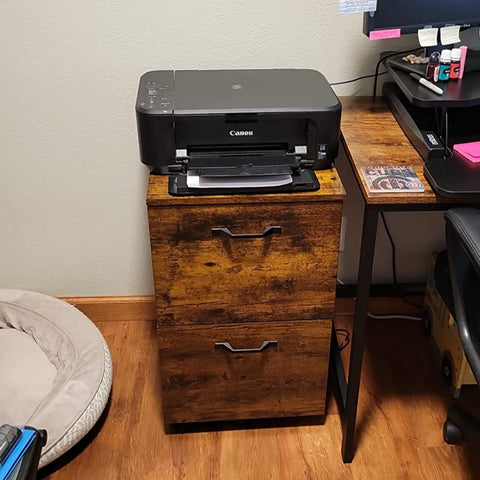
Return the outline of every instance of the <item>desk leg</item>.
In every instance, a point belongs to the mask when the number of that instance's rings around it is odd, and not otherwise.
[[[352,335],[349,369],[345,409],[343,413],[343,434],[342,455],[344,463],[350,463],[353,459],[355,444],[355,432],[358,398],[361,375],[368,309],[374,254],[378,220],[378,210],[365,204],[359,266],[355,307],[354,321]]]

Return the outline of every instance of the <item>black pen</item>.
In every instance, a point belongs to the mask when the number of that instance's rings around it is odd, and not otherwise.
[[[443,90],[439,87],[424,78],[419,75],[415,73],[410,73],[410,76],[416,80],[422,85],[439,95],[443,95]]]

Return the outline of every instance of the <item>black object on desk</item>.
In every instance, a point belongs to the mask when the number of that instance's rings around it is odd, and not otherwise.
[[[424,71],[426,65],[410,65],[398,56],[386,58],[384,63],[394,81],[385,84],[382,91],[397,121],[408,138],[424,160],[424,173],[436,193],[447,197],[464,196],[480,196],[480,166],[470,165],[464,161],[453,156],[451,149],[454,144],[480,140],[480,71],[470,71],[461,79],[436,83],[445,92],[441,97],[423,86],[409,75],[413,72],[420,74]]]
[[[480,198],[480,164],[471,163],[453,156],[449,158],[434,159],[428,160],[424,163],[424,173],[433,190],[442,195],[448,197],[471,196]]]
[[[303,69],[253,69],[249,70],[171,70],[146,72],[140,79],[136,108],[141,159],[154,173],[170,175],[169,194],[174,195],[215,195],[219,194],[288,192],[317,190],[319,186],[314,170],[329,169],[338,152],[341,104],[324,76],[319,72]]]
[[[410,77],[410,73],[416,73],[424,77],[425,73],[426,65],[411,65],[407,62],[405,62],[399,57],[395,56],[386,59],[384,63],[392,78],[412,105],[420,107],[441,108],[460,108],[476,106],[480,105],[480,71],[465,72],[464,77],[460,79],[445,81],[439,81],[437,85],[444,90],[444,94],[441,98],[430,91]]]

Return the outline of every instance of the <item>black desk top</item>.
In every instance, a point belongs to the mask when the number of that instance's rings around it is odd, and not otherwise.
[[[441,96],[431,91],[410,76],[411,71],[424,77],[425,73],[426,65],[411,65],[407,62],[402,61],[401,56],[394,56],[386,59],[384,63],[391,76],[410,102],[414,105],[420,107],[460,108],[480,105],[480,71],[475,71],[465,72],[463,79],[444,81],[440,81],[436,84],[445,92]]]
[[[427,160],[424,164],[424,175],[428,180],[433,190],[446,197],[461,199],[467,197],[476,199],[476,201],[480,201],[480,164],[465,161],[454,156],[450,157],[452,158]]]

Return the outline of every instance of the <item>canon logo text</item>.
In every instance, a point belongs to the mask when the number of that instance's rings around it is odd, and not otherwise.
[[[254,134],[254,132],[250,130],[236,131],[238,130],[230,130],[229,135],[233,137],[240,136],[253,136]]]

